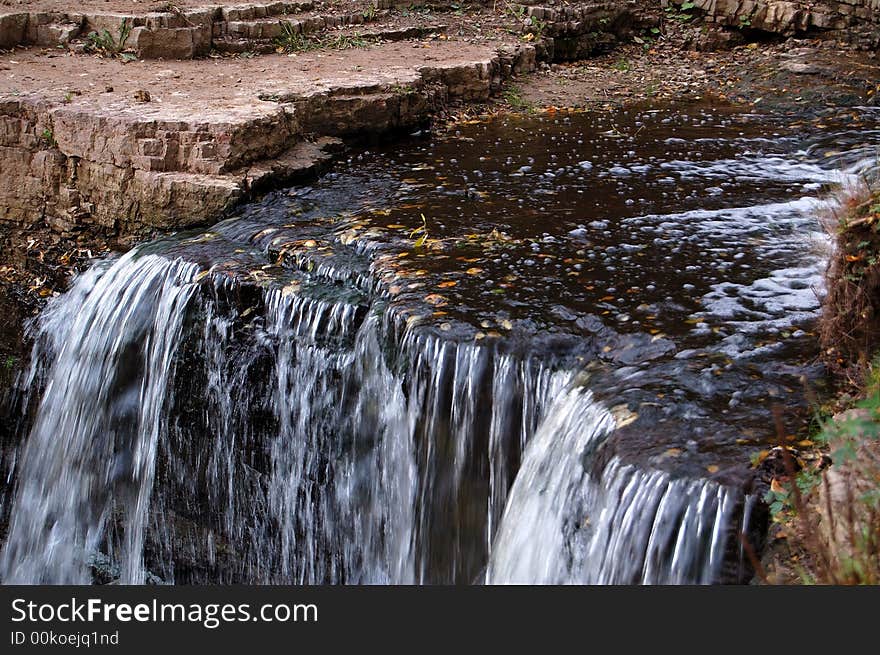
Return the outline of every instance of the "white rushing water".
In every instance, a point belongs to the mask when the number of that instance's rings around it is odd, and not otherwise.
[[[142,558],[144,528],[152,487],[156,447],[165,430],[164,403],[175,348],[179,341],[183,310],[193,291],[189,283],[199,269],[196,265],[154,257],[139,257],[134,252],[122,258],[103,275],[89,274],[80,279],[78,290],[49,309],[43,325],[52,339],[53,361],[38,415],[22,458],[18,490],[0,570],[4,583],[89,583],[84,558],[96,549],[106,522],[115,508],[124,513],[125,538],[120,556],[121,580],[133,584],[144,582]]]
[[[551,408],[526,451],[520,472],[514,483],[490,561],[486,582],[497,584],[707,584],[718,581],[740,492],[706,480],[672,479],[662,471],[645,471],[615,459],[597,470],[591,468],[591,457],[616,425],[614,417],[587,392],[577,387],[569,389]]]
[[[331,173],[306,199],[282,192],[196,237],[175,236],[96,265],[47,306],[36,326],[36,345],[22,391],[40,399],[26,443],[12,456],[16,488],[8,537],[0,555],[0,582],[9,583],[119,582],[322,584],[704,584],[743,579],[729,571],[742,557],[736,532],[746,532],[754,500],[731,482],[681,477],[675,471],[742,481],[746,449],[733,452],[740,421],[761,422],[765,405],[746,413],[733,388],[785,389],[791,367],[766,355],[799,338],[816,314],[825,254],[811,252],[807,238],[817,233],[817,191],[852,182],[872,164],[872,149],[856,134],[844,153],[800,151],[792,141],[734,136],[747,128],[712,128],[708,112],[675,128],[712,138],[674,139],[645,112],[625,140],[618,129],[596,133],[605,112],[584,119],[546,120],[494,136],[495,158],[436,142],[398,162],[358,160],[348,178]],[[637,449],[643,428],[650,447],[684,443],[679,466]],[[605,404],[623,403],[642,415],[628,433]],[[434,249],[404,226],[424,209]],[[636,141],[645,123],[665,140],[662,144]],[[748,378],[744,364],[764,367],[765,380]],[[593,386],[582,386],[580,373],[592,364]],[[183,253],[204,266],[154,252]],[[430,155],[439,167],[420,165]]]
[[[228,303],[239,291],[223,279],[203,279],[198,266],[135,251],[111,264],[96,267],[44,312],[36,358],[48,366],[46,388],[22,458],[9,538],[1,555],[0,574],[5,583],[89,583],[89,561],[106,549],[122,583],[145,582],[145,543],[167,581],[183,562],[205,558],[218,570],[190,573],[195,580],[307,583],[417,583],[474,579],[491,554],[489,582],[706,582],[715,575],[732,508],[732,493],[707,483],[674,481],[613,462],[599,478],[590,473],[591,454],[615,425],[609,413],[563,371],[556,373],[531,361],[407,330],[399,344],[400,359],[388,359],[387,328],[379,313],[344,301],[332,302],[274,290],[264,292],[260,314]],[[575,524],[590,515],[590,529]]]
[[[309,583],[406,583],[473,578],[488,553],[516,467],[518,455],[540,420],[544,405],[564,386],[568,373],[553,373],[535,362],[407,330],[398,344],[399,355],[388,359],[389,326],[379,312],[344,301],[321,300],[279,290],[268,290],[249,308],[236,285],[221,277],[205,277],[198,266],[135,251],[116,261],[96,266],[46,310],[40,321],[34,368],[44,367],[46,388],[20,464],[10,535],[1,555],[0,574],[5,583],[81,583],[90,581],[89,561],[106,550],[121,582],[145,581],[145,545],[168,582],[182,563],[208,559],[209,570],[189,571],[192,580]],[[461,514],[473,515],[474,525],[461,529]],[[486,471],[482,484],[474,487],[474,470]]]

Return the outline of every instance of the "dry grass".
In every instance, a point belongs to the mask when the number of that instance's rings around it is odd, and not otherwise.
[[[766,498],[774,521],[780,524],[787,541],[788,556],[773,564],[772,582],[751,549],[746,550],[758,578],[768,584],[777,584],[776,580],[799,581],[806,584],[843,585],[880,585],[880,365],[872,371],[869,395],[854,408],[825,421],[820,432],[815,438],[830,455],[832,466],[825,467],[826,457],[807,464],[785,446],[773,450],[782,456]],[[777,429],[784,443],[784,433],[780,412],[777,416]]]
[[[844,371],[859,378],[863,375],[872,355],[880,349],[880,236],[880,187],[863,180],[859,185],[847,189],[841,193],[839,206],[824,217],[825,226],[835,241],[835,251],[832,256],[827,274],[827,294],[819,327],[820,338],[827,361],[835,371]]]

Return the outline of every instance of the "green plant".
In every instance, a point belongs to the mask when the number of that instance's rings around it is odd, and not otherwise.
[[[680,22],[689,22],[694,18],[694,14],[690,13],[696,6],[694,2],[686,1],[677,6],[671,3],[664,10],[667,18]]]
[[[343,50],[358,48],[365,48],[369,46],[369,41],[359,33],[353,34],[340,34],[330,38],[320,41],[321,46],[327,47],[332,49]]]
[[[534,107],[529,101],[525,99],[520,88],[511,84],[505,90],[502,95],[505,102],[512,108],[516,110],[529,112],[533,111]]]
[[[100,32],[94,31],[87,35],[85,48],[87,52],[98,53],[107,56],[118,56],[122,55],[128,38],[132,30],[132,26],[127,18],[121,22],[118,32],[118,37],[114,37],[109,30],[105,29]]]
[[[368,5],[362,12],[363,17],[366,22],[370,22],[374,20],[378,11],[378,7],[376,3]]]
[[[57,144],[56,140],[55,140],[53,131],[49,128],[44,128],[40,135],[41,140],[49,147],[55,147]]]
[[[315,40],[309,38],[298,30],[296,25],[290,21],[279,21],[279,25],[282,31],[281,35],[274,40],[279,51],[288,52],[299,52],[313,50],[320,46]]]
[[[619,58],[612,66],[613,69],[623,72],[628,72],[630,69],[630,64],[628,60],[624,58]]]
[[[547,26],[546,22],[534,16],[529,15],[529,8],[523,5],[505,1],[502,13],[507,15],[520,25],[518,31],[523,39],[528,41],[541,38]],[[506,30],[511,33],[518,33],[514,30]]]
[[[739,29],[743,29],[747,28],[751,26],[751,21],[754,15],[755,11],[754,10],[747,15],[743,15],[739,17],[738,21],[738,25]]]
[[[798,565],[801,581],[810,584],[880,584],[880,357],[875,357],[864,382],[862,397],[845,413],[819,421],[820,427],[811,440],[830,455],[831,469],[826,473],[818,466],[802,465],[786,447],[782,449],[787,474],[780,480],[774,479],[765,498],[774,520],[790,529],[797,543],[808,554],[808,561]],[[777,418],[777,432],[783,433]]]
[[[317,50],[323,48],[342,50],[367,47],[370,43],[369,39],[359,33],[349,34],[343,33],[328,37],[322,38],[307,35],[298,31],[292,22],[279,21],[283,32],[275,41],[278,52],[304,52]]]

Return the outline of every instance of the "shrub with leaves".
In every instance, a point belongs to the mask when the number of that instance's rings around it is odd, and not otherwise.
[[[796,544],[807,554],[807,560],[798,564],[798,572],[803,582],[811,584],[880,584],[880,358],[876,358],[870,367],[863,398],[847,411],[823,421],[814,441],[829,454],[832,465],[826,469],[815,466],[802,466],[788,450],[784,449],[787,473],[781,480],[774,479],[766,498],[775,521],[789,526]]]

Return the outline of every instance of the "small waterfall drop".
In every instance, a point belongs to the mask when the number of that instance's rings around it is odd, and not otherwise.
[[[379,296],[371,300],[359,291],[310,294],[291,287],[258,289],[202,270],[200,266],[135,250],[122,258],[95,266],[42,314],[30,380],[45,379],[45,390],[20,466],[10,534],[1,554],[0,575],[5,583],[87,583],[95,558],[112,561],[118,580],[134,584],[157,578],[168,582],[395,583],[475,581],[484,567],[522,450],[542,418],[544,409],[571,376],[532,360],[402,327]],[[337,287],[344,275],[327,270]]]
[[[120,562],[122,581],[135,584],[144,582],[142,558],[144,526],[151,495],[157,443],[165,432],[165,398],[185,307],[194,289],[189,285],[198,270],[197,265],[133,253],[122,258],[103,275],[87,274],[78,284],[88,292],[74,293],[54,305],[46,314],[44,327],[52,332],[54,359],[36,421],[22,458],[20,480],[8,538],[0,564],[0,574],[5,583],[88,583],[84,559],[96,549],[107,518],[116,510],[124,512],[125,536]]]
[[[594,460],[604,440],[614,429],[615,421],[611,414],[594,400],[591,393],[574,386],[555,403],[526,450],[520,471],[512,488],[488,569],[487,582],[498,584],[707,584],[718,581],[740,491],[708,481],[675,479],[660,471],[642,470],[612,457],[606,465],[596,467]]]

